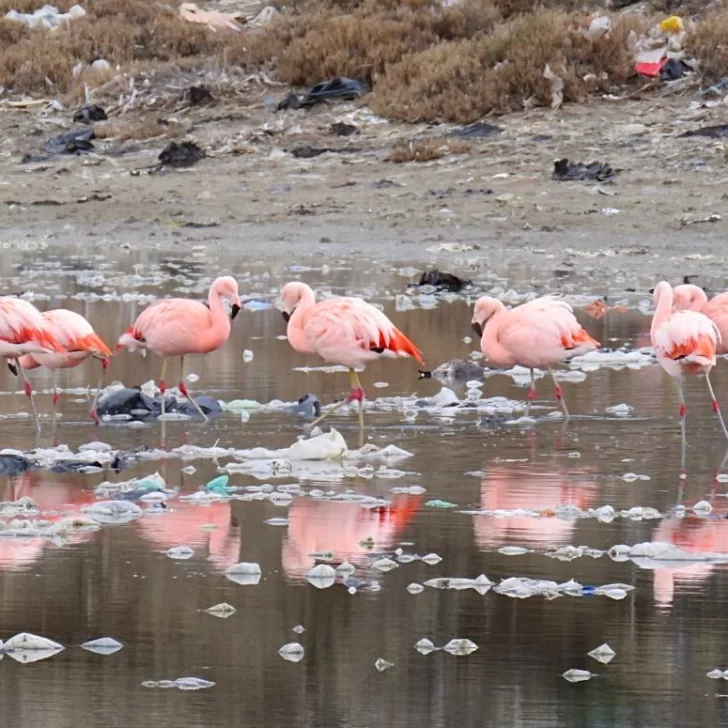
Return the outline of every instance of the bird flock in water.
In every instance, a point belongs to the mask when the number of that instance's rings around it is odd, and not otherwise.
[[[349,368],[352,389],[347,397],[326,411],[311,424],[316,425],[346,403],[358,402],[359,429],[363,435],[363,391],[357,372],[377,358],[412,357],[424,366],[421,351],[380,310],[358,297],[330,297],[317,303],[314,291],[303,282],[290,282],[281,289],[281,305],[289,343],[296,352],[321,356],[327,362]],[[497,299],[485,295],[475,302],[471,323],[488,364],[494,368],[526,367],[531,375],[526,412],[527,417],[536,394],[534,369],[547,369],[565,417],[570,415],[552,366],[601,347],[578,322],[570,305],[558,296],[546,295],[509,309]],[[686,408],[682,384],[683,376],[704,374],[713,407],[727,441],[728,433],[709,377],[718,355],[728,353],[728,291],[709,300],[703,289],[690,283],[673,287],[664,280],[653,289],[655,307],[650,334],[656,357],[665,372],[676,380],[680,405],[679,412],[684,454]],[[15,296],[0,297],[0,355],[6,359],[11,372],[22,377],[36,425],[40,429],[32,388],[26,372],[40,366],[54,371],[52,402],[55,410],[59,399],[56,376],[59,369],[75,367],[92,357],[100,362],[101,372],[90,414],[98,424],[96,407],[112,352],[83,316],[63,308],[41,312],[32,303]],[[159,384],[164,415],[165,380],[168,357],[180,357],[179,392],[193,404],[203,419],[207,419],[184,383],[184,356],[206,354],[221,348],[230,336],[231,324],[241,307],[237,282],[232,276],[222,276],[212,282],[207,303],[183,298],[163,298],[149,305],[119,338],[115,350],[152,351],[163,359]],[[222,301],[230,303],[229,313]]]

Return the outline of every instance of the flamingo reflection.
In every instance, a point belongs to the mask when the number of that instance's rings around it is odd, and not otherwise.
[[[556,466],[547,469],[535,469],[529,464],[513,464],[512,466],[502,465],[487,468],[481,482],[481,496],[480,509],[485,510],[513,510],[520,509],[541,511],[541,517],[519,516],[500,517],[492,515],[473,515],[473,521],[476,543],[483,551],[499,547],[510,541],[514,543],[544,546],[550,544],[570,544],[575,522],[555,517],[553,510],[558,505],[572,505],[584,510],[596,503],[599,488],[590,469],[569,469]]]
[[[54,523],[71,516],[78,515],[82,506],[93,503],[96,499],[92,491],[78,487],[76,476],[62,476],[36,471],[29,471],[8,480],[0,499],[10,503],[24,497],[31,497],[43,515],[31,517]],[[21,571],[29,568],[40,559],[46,548],[57,548],[47,538],[41,537],[27,538],[0,538],[0,569],[8,571]],[[84,543],[92,538],[94,532],[80,531],[67,535],[66,540],[68,544]]]
[[[317,501],[307,498],[296,498],[289,508],[287,533],[282,550],[282,567],[288,576],[301,577],[315,565],[316,559],[310,555],[318,552],[334,552],[336,562],[347,560],[355,566],[367,564],[369,551],[362,543],[372,538],[377,550],[391,548],[419,510],[422,500],[420,496],[395,496],[390,505],[372,509],[350,502]]]
[[[653,534],[652,541],[657,542],[669,543],[686,552],[697,556],[709,554],[728,554],[728,520],[689,516],[682,518],[673,517],[664,519]],[[668,567],[659,567],[654,570],[653,594],[656,602],[666,606],[672,604],[676,589],[683,588],[687,590],[693,590],[708,579],[719,564],[701,563],[693,563],[674,568]]]

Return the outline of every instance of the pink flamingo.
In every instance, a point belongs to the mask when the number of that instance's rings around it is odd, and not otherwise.
[[[283,306],[282,315],[287,324],[287,334],[289,342],[293,349],[302,353],[317,354],[327,361],[349,368],[352,391],[348,397],[323,414],[313,422],[313,427],[346,403],[356,400],[359,404],[359,422],[360,432],[363,437],[363,407],[364,393],[356,369],[363,369],[367,363],[380,358],[413,357],[424,366],[421,352],[402,332],[398,330],[385,314],[362,299],[351,297],[333,297],[317,303],[314,291],[303,282],[290,282],[283,287],[281,294]]]
[[[229,276],[222,276],[214,280],[210,288],[207,303],[188,299],[175,298],[163,299],[152,304],[139,315],[133,325],[120,336],[116,349],[126,348],[131,351],[141,350],[143,355],[149,349],[163,358],[159,386],[162,396],[161,413],[165,413],[164,399],[166,390],[165,377],[168,356],[180,356],[181,366],[179,390],[194,406],[206,423],[207,418],[189,392],[184,382],[184,356],[191,354],[207,354],[220,348],[229,338],[231,322],[241,309],[237,281]],[[231,303],[231,315],[227,314],[222,302],[223,297]]]
[[[567,302],[551,296],[540,297],[508,311],[500,300],[485,296],[476,301],[471,324],[474,330],[481,339],[481,350],[491,365],[498,367],[524,366],[530,370],[530,386],[525,416],[529,415],[531,404],[536,395],[534,368],[547,368],[553,380],[556,394],[566,418],[570,416],[563,397],[563,392],[554,375],[552,365],[596,349],[601,344],[591,337],[575,318],[572,308]]]
[[[102,369],[101,374],[90,412],[92,418],[98,422],[98,416],[96,412],[96,404],[103,382],[103,372],[108,367],[111,351],[105,343],[96,333],[88,321],[78,313],[64,309],[56,309],[41,313],[47,327],[46,328],[65,349],[66,353],[28,353],[19,358],[19,364],[25,370],[31,370],[40,367],[44,367],[53,370],[53,389],[52,400],[55,414],[59,398],[57,382],[58,370],[76,367],[80,365],[90,357],[100,360]],[[9,363],[8,368],[17,375],[17,369]]]
[[[714,322],[707,316],[700,312],[689,310],[673,311],[674,299],[673,290],[668,282],[662,281],[654,289],[655,310],[650,331],[651,339],[658,360],[664,371],[676,379],[680,403],[679,411],[682,437],[683,466],[686,445],[685,430],[686,409],[682,385],[682,376],[704,374],[711,398],[713,409],[717,416],[727,441],[728,433],[709,376],[710,371],[716,363],[716,347],[720,337],[720,331]]]
[[[24,380],[25,393],[29,399],[37,430],[41,431],[34,400],[32,387],[20,361],[21,357],[26,354],[41,354],[62,353],[66,351],[50,331],[41,313],[29,302],[14,296],[0,297],[0,358],[13,359]]]
[[[721,293],[709,300],[705,290],[693,284],[682,284],[673,288],[673,307],[678,310],[688,310],[700,312],[712,320],[720,333],[720,339],[716,346],[716,355],[722,355],[728,353],[728,292]]]

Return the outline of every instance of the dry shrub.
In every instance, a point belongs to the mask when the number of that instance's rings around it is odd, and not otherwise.
[[[449,154],[463,154],[471,151],[471,145],[461,140],[453,140],[449,141],[431,138],[407,141],[396,144],[384,160],[395,163],[418,162],[425,162],[439,159]]]
[[[78,4],[85,7],[83,0],[0,0],[0,15],[4,16],[8,11],[15,10],[22,13],[32,13],[48,4],[55,6],[61,12],[67,12],[73,5]]]
[[[33,30],[13,21],[0,21],[0,85],[21,92],[42,92],[50,89],[63,93],[73,84],[73,68],[78,62],[89,64],[102,57],[114,65],[143,60],[169,61],[185,57],[217,54],[221,39],[203,26],[190,23],[178,16],[176,7],[165,3],[150,4],[142,0],[99,0],[89,6],[87,16],[73,20],[63,27],[53,31],[37,29]]]
[[[546,106],[551,100],[551,84],[543,75],[546,65],[564,81],[564,101],[575,101],[588,93],[607,90],[625,82],[633,75],[633,54],[628,48],[627,36],[632,29],[639,32],[646,21],[632,17],[613,17],[613,31],[598,41],[587,40],[583,34],[587,20],[559,11],[539,11],[532,14],[520,16],[496,27],[492,33],[473,39],[438,44],[423,52],[406,55],[399,63],[390,65],[375,89],[370,105],[376,113],[410,122],[440,120],[470,123],[490,113],[500,113],[520,108],[527,99]]]
[[[692,28],[688,34],[686,45],[688,57],[696,58],[700,64],[700,70],[705,80],[709,82],[716,82],[728,76],[728,9],[718,9],[709,14]]]
[[[399,61],[405,54],[424,50],[441,41],[470,37],[476,34],[490,31],[501,18],[492,0],[466,0],[445,9],[438,0],[408,0],[396,3],[385,0],[341,0],[308,0],[285,12],[260,31],[247,34],[244,52],[236,54],[232,49],[228,53],[228,60],[251,66],[274,60],[277,64],[277,75],[280,80],[296,85],[308,85],[339,75],[364,79],[370,83],[390,64]]]

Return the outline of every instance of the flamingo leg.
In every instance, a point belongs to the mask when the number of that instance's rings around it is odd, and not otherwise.
[[[349,396],[348,400],[356,399],[358,402],[358,414],[360,433],[360,446],[363,446],[364,421],[363,420],[363,408],[364,392],[357,374],[354,370],[350,370],[351,378],[353,385],[352,392]]]
[[[36,429],[39,434],[40,430],[40,425],[34,399],[32,386],[22,365],[17,357],[15,361],[17,369],[21,374],[24,380],[24,387],[26,396],[29,398],[32,412],[36,426]]]
[[[57,407],[60,396],[58,392],[58,370],[54,368],[52,376],[52,392],[53,414],[54,426],[57,418]]]
[[[555,374],[551,367],[549,365],[548,370],[554,383],[556,396],[560,403],[564,414],[567,419],[570,418],[570,414],[566,405],[563,395],[563,391],[560,385],[556,379]]]
[[[163,418],[165,414],[166,383],[165,382],[166,369],[167,361],[166,357],[163,358],[162,369],[160,375],[159,387],[161,395],[161,417]]]
[[[96,389],[90,410],[90,416],[97,426],[101,422],[97,412],[97,403],[103,388],[103,383],[105,371],[109,364],[108,360],[105,358],[101,358],[101,371]]]
[[[193,405],[205,422],[208,422],[208,418],[191,395],[184,382],[184,354],[181,357],[181,370],[179,387],[180,391]]]
[[[529,417],[530,410],[532,402],[535,399],[536,395],[535,376],[533,367],[530,370],[530,384],[527,401],[527,405],[525,415],[525,417]]]
[[[712,407],[718,418],[723,433],[728,441],[728,431],[721,413],[719,404],[717,400],[709,377],[709,373],[706,371],[705,377],[709,390],[712,402]]]
[[[361,409],[364,394],[355,371],[352,369],[349,369],[352,391],[348,397],[339,402],[322,414],[311,423],[310,427],[313,428],[329,416],[345,405],[355,399],[360,402],[360,426],[363,430],[363,413]]]
[[[687,444],[686,437],[686,408],[681,379],[676,379],[680,404],[679,411],[681,434],[681,470],[684,471],[686,458],[686,448]]]

